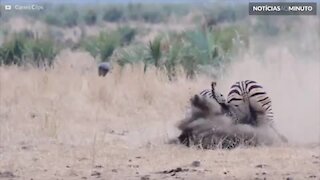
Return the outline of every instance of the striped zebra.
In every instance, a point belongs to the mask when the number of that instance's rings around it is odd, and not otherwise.
[[[248,124],[254,126],[259,126],[263,124],[273,124],[274,120],[274,115],[272,109],[272,104],[271,99],[261,85],[255,81],[249,80],[245,80],[243,81],[239,81],[234,83],[231,87],[228,94],[227,99],[221,93],[216,90],[216,82],[211,82],[211,89],[206,89],[200,92],[199,95],[205,97],[211,98],[216,100],[220,104],[227,114],[227,115],[231,116],[235,123]]]
[[[231,87],[227,97],[227,102],[229,110],[233,112],[235,124],[247,124],[255,127],[268,126],[272,129],[279,138],[284,142],[289,141],[285,137],[278,132],[274,126],[274,115],[272,109],[272,103],[271,99],[261,85],[255,81],[249,80],[245,80],[243,81],[239,81],[233,84]]]
[[[227,97],[227,102],[228,106],[233,107],[233,110],[236,111],[237,116],[236,120],[239,121],[235,123],[248,124],[255,126],[258,126],[264,124],[272,124],[274,118],[272,108],[272,104],[271,99],[263,88],[260,84],[254,81],[250,80],[246,80],[244,81],[239,81],[233,84],[231,87]]]
[[[204,110],[204,114],[199,113],[197,111],[188,116],[187,121],[183,121],[178,128],[183,131],[179,137],[179,141],[188,146],[192,142],[202,141],[202,146],[210,146],[214,145],[213,141],[203,142],[214,137],[219,137],[208,131],[204,129],[211,129],[210,121],[198,121],[194,123],[198,117],[206,117],[209,119],[205,99],[209,98],[214,99],[221,107],[221,112],[230,117],[235,127],[239,128],[247,126],[254,128],[255,127],[270,127],[274,134],[280,138],[282,142],[287,142],[287,139],[276,130],[273,124],[273,116],[271,99],[264,90],[263,87],[256,82],[249,80],[235,82],[231,87],[226,100],[222,94],[215,90],[216,83],[214,81],[211,85],[211,89],[204,90],[199,93],[200,97],[205,97],[201,102],[193,98],[192,104]],[[200,130],[210,135],[205,136],[204,138],[195,136],[196,135],[191,132]],[[234,143],[231,142],[238,142],[231,136],[231,141],[226,143],[225,147],[234,147]],[[247,132],[244,134],[250,134],[250,131],[243,129],[239,129],[238,133]],[[213,112],[214,119],[219,118]],[[215,110],[213,108],[209,111]],[[183,127],[189,127],[187,129]]]

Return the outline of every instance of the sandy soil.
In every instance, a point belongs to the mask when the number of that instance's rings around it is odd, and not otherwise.
[[[306,99],[296,96],[305,105],[309,102],[310,107],[301,109],[287,101],[298,89],[288,94],[283,94],[283,87],[278,87],[280,79],[270,82],[272,95],[283,99],[279,101],[274,97],[275,110],[279,111],[279,117],[292,119],[279,119],[277,122],[282,132],[288,136],[292,143],[281,147],[242,148],[234,150],[203,151],[174,145],[166,144],[167,140],[175,136],[179,133],[174,127],[175,123],[183,117],[189,97],[209,85],[210,79],[201,77],[193,81],[185,80],[182,74],[176,83],[167,81],[164,74],[151,69],[145,76],[140,65],[125,69],[121,72],[116,67],[111,74],[104,78],[98,77],[93,61],[87,53],[79,53],[63,52],[59,58],[56,69],[47,71],[31,69],[21,69],[13,67],[1,67],[0,72],[1,94],[0,125],[0,178],[7,179],[164,179],[297,179],[320,179],[320,148],[317,133],[319,133],[318,125],[319,115],[316,111],[320,106],[316,99],[320,96],[316,90],[310,92]],[[309,80],[307,75],[301,78],[305,86],[310,86],[310,82],[320,82]],[[222,89],[227,86],[228,81],[220,84]],[[268,67],[265,72],[257,66],[261,74],[268,72]],[[315,66],[314,74],[320,70]],[[293,116],[287,114],[293,112],[298,113]],[[290,87],[291,83],[287,81],[286,87]],[[300,64],[297,68],[307,68]],[[306,117],[302,122],[299,116]],[[319,89],[318,83],[314,87]],[[294,129],[297,125],[301,129]],[[231,74],[228,80],[232,81]],[[283,74],[284,79],[289,78]],[[264,80],[261,76],[258,80]],[[295,109],[290,110],[287,106]],[[310,76],[315,75],[310,72]]]

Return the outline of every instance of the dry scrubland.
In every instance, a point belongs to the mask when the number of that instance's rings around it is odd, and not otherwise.
[[[278,127],[289,139],[292,143],[279,147],[240,148],[230,151],[221,150],[211,151],[204,151],[166,144],[166,141],[179,133],[174,126],[184,115],[189,98],[194,94],[207,87],[211,81],[209,77],[199,76],[194,80],[186,80],[182,71],[176,83],[168,81],[165,74],[150,68],[145,75],[142,66],[137,65],[120,70],[117,66],[111,74],[104,78],[98,77],[94,59],[86,53],[65,51],[59,55],[55,68],[47,71],[32,68],[0,67],[0,179],[152,179],[264,179],[320,179],[320,149],[319,142],[320,112],[320,75],[319,52],[320,42],[315,27],[319,27],[319,21],[305,21],[304,25],[309,31],[304,31],[304,36],[286,37],[275,42],[268,42],[268,39],[252,40],[250,48],[237,56],[237,63],[232,64],[227,74],[218,80],[218,86],[225,94],[232,82],[241,79],[253,79],[262,83],[272,97]],[[193,161],[200,161],[200,167],[197,162],[192,165]],[[262,59],[268,60],[263,62],[256,61]]]

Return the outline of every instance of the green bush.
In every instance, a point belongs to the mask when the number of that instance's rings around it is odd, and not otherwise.
[[[26,38],[23,36],[19,34],[16,34],[11,41],[5,42],[1,48],[0,47],[1,57],[1,64],[8,65],[22,65],[24,58],[25,53],[26,55]]]
[[[176,68],[179,63],[180,58],[179,54],[180,56],[182,48],[182,43],[178,41],[173,41],[173,43],[169,45],[168,49],[168,53],[166,55],[164,66],[165,66],[169,80],[173,80],[175,78],[176,74]]]
[[[59,50],[55,47],[54,43],[51,39],[47,38],[43,38],[41,39],[36,39],[29,42],[28,41],[28,46],[26,47],[29,54],[29,58],[32,60],[31,63],[36,66],[38,67],[45,66],[49,66],[53,65],[53,61],[56,56],[57,55]]]
[[[187,51],[193,52],[192,53],[197,64],[214,64],[217,59],[218,54],[216,52],[216,47],[217,49],[216,43],[214,40],[214,34],[207,30],[203,31],[204,30],[197,30],[193,31],[189,31],[185,33],[185,39],[187,40],[188,44],[186,48],[190,50]]]
[[[93,10],[91,9],[87,11],[84,17],[84,22],[88,25],[95,25],[97,21],[97,13]]]
[[[121,38],[119,34],[118,33],[114,33],[100,32],[99,36],[97,37],[90,37],[83,39],[81,43],[85,50],[89,52],[92,56],[96,58],[99,57],[102,62],[109,61],[109,58],[113,53],[116,48],[120,46],[121,42]]]
[[[147,50],[145,47],[137,45],[133,45],[135,46],[130,46],[122,49],[118,51],[118,56],[116,59],[117,64],[123,67],[128,64],[132,65],[136,63],[142,62],[146,61],[144,60],[147,56]]]
[[[122,45],[127,45],[131,43],[135,37],[136,33],[136,30],[127,26],[123,27],[122,27],[117,30],[117,32],[119,32],[121,37],[121,41]]]
[[[104,14],[103,16],[103,20],[109,22],[117,22],[121,20],[122,19],[124,14],[122,9],[116,7],[112,7],[112,8],[107,9]]]
[[[53,14],[49,14],[45,16],[45,22],[50,25],[58,26],[59,27],[63,25],[63,19],[62,21],[61,17],[58,16]]]
[[[69,27],[73,27],[78,25],[79,18],[79,14],[77,10],[70,10],[72,11],[68,11],[64,14],[63,18],[65,27],[66,26]]]
[[[38,67],[43,66],[51,66],[55,57],[59,51],[58,50],[52,40],[45,38],[40,38],[34,39],[27,36],[23,33],[15,34],[13,38],[9,41],[5,42],[0,48],[0,65],[12,65],[14,64],[19,66],[29,64],[34,65]]]
[[[159,67],[160,65],[160,60],[162,56],[162,48],[161,50],[162,39],[160,37],[156,37],[153,41],[149,41],[149,45],[148,47],[149,53],[149,57],[147,58],[148,62],[151,62],[155,67]]]
[[[146,10],[142,12],[141,16],[144,21],[150,23],[159,23],[164,21],[164,18],[162,13],[161,12],[161,11]]]
[[[143,10],[142,4],[137,3],[139,4],[137,4],[129,3],[127,7],[128,11],[127,9],[127,14],[126,16],[127,20],[133,20],[135,21],[141,19],[141,13]]]
[[[211,34],[213,35],[214,42],[217,48],[217,54],[221,53],[226,55],[227,54],[233,53],[238,49],[244,47],[248,47],[249,41],[249,30],[247,27],[238,25],[231,25],[221,28],[217,28],[213,30],[212,30]]]
[[[78,25],[80,18],[79,12],[74,8],[62,6],[57,7],[59,8],[54,8],[48,12],[47,13],[44,18],[45,22],[51,25],[57,26],[60,27],[73,27]]]

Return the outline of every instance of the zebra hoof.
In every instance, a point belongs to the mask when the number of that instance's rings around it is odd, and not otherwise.
[[[197,94],[193,96],[190,100],[192,104],[199,104],[200,100],[199,94],[198,96]]]

